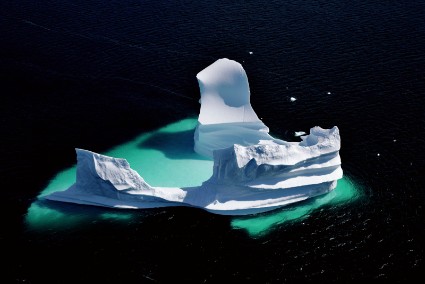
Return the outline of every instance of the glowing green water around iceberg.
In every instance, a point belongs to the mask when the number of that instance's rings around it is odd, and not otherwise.
[[[212,175],[213,162],[199,155],[193,151],[193,133],[197,123],[197,119],[185,119],[151,132],[145,133],[126,143],[116,147],[105,153],[105,155],[127,159],[131,166],[135,170],[152,186],[177,187],[198,186]],[[39,200],[30,205],[26,217],[26,221],[29,227],[35,229],[58,229],[95,221],[99,219],[116,220],[130,220],[139,214],[125,210],[115,210],[70,204],[43,201]],[[76,165],[58,173],[41,192],[38,197],[42,197],[56,191],[63,191],[70,187],[76,180]]]
[[[193,133],[197,123],[197,119],[184,119],[154,131],[142,134],[131,141],[116,147],[103,154],[110,156],[127,159],[131,166],[135,170],[152,186],[171,187],[179,187],[198,186],[212,175],[213,162],[193,152]],[[67,228],[85,223],[94,222],[98,220],[129,221],[141,215],[140,211],[118,210],[77,205],[57,202],[48,202],[41,199],[35,202],[29,207],[26,219],[28,226],[33,229],[54,229]],[[351,180],[344,177],[333,192],[311,200],[279,210],[249,217],[239,218],[234,218],[231,224],[234,229],[245,229],[252,237],[266,232],[274,226],[288,221],[301,220],[307,217],[310,212],[325,205],[341,203],[353,200],[359,195],[359,191]],[[76,166],[58,173],[38,196],[42,197],[55,191],[65,190],[75,182],[76,176]]]
[[[324,206],[329,206],[336,205],[355,200],[360,197],[360,191],[356,187],[354,183],[351,179],[345,177],[338,181],[338,187],[329,193],[300,203],[288,206],[270,213],[271,212],[251,217],[242,217],[234,218],[231,223],[232,227],[236,229],[244,229],[252,236],[257,236],[265,233],[277,225],[292,221],[300,221],[308,217],[312,211]]]

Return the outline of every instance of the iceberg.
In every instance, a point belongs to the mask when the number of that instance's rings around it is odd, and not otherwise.
[[[318,126],[311,128],[308,135],[301,136],[302,142],[288,142],[272,137],[266,125],[260,120],[250,104],[250,93],[248,80],[244,68],[238,63],[228,59],[220,59],[197,74],[201,97],[200,101],[201,107],[197,125],[194,134],[194,151],[213,160],[212,176],[199,186],[185,187],[155,187],[148,184],[137,172],[133,170],[125,159],[115,158],[81,149],[76,149],[77,159],[76,183],[64,191],[57,191],[43,197],[48,200],[117,208],[139,209],[175,206],[186,206],[200,208],[216,214],[229,215],[244,215],[264,212],[330,192],[336,187],[337,182],[343,175],[339,153],[340,147],[340,137],[338,128],[324,129]]]

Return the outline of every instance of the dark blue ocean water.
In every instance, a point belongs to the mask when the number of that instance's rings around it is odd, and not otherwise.
[[[425,223],[424,135],[425,125],[425,3],[421,1],[296,1],[32,1],[0,2],[0,102],[2,226],[0,238],[2,255],[7,262],[0,276],[7,283],[81,282],[95,278],[100,282],[224,282],[296,282],[300,281],[357,282],[370,279],[401,282],[424,277]],[[292,140],[292,131],[305,130],[316,125],[340,128],[342,140],[341,156],[345,174],[362,186],[363,199],[329,210],[315,211],[302,222],[282,225],[264,236],[253,238],[243,231],[231,229],[229,218],[187,208],[141,211],[137,222],[94,221],[90,224],[64,231],[28,229],[24,221],[28,207],[56,173],[75,163],[74,147],[103,152],[142,133],[197,114],[199,94],[195,74],[222,56],[242,63],[249,77],[254,109],[275,135]]]

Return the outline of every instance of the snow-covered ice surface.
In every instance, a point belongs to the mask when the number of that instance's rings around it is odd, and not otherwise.
[[[77,164],[76,183],[66,190],[54,192],[43,197],[49,200],[118,208],[148,208],[172,206],[190,206],[204,209],[214,213],[228,215],[243,215],[263,212],[329,192],[336,187],[337,180],[342,178],[341,162],[339,157],[340,141],[338,128],[324,129],[316,126],[311,129],[309,135],[302,136],[302,142],[288,142],[271,137],[268,133],[268,128],[259,120],[250,103],[250,92],[246,73],[239,63],[226,59],[220,59],[197,74],[201,95],[201,109],[194,135],[195,151],[214,160],[213,175],[199,186],[183,187],[161,187],[149,185],[136,171],[132,170],[128,162],[124,159],[114,158],[77,148]]]

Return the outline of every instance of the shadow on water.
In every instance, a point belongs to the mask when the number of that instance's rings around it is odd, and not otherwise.
[[[195,153],[193,149],[194,149],[194,129],[184,131],[176,132],[156,132],[146,140],[142,141],[139,145],[140,148],[144,149],[148,148],[160,151],[169,159],[191,159],[208,160],[208,159]]]
[[[126,158],[130,163],[132,168],[137,171],[149,183],[154,186],[175,187],[186,187],[199,185],[212,175],[213,162],[201,157],[193,151],[193,133],[197,123],[197,119],[184,119],[148,133],[144,133],[130,141],[114,148],[103,154],[115,157]],[[68,229],[84,226],[90,226],[91,223],[104,220],[129,223],[138,216],[155,214],[156,210],[152,209],[136,211],[71,204],[44,200],[42,197],[53,192],[67,189],[76,181],[76,167],[74,166],[58,173],[40,193],[37,200],[29,206],[25,219],[28,229],[33,230]],[[338,181],[338,187],[331,192],[322,196],[267,213],[252,216],[234,217],[230,221],[232,228],[246,230],[251,237],[255,237],[264,235],[283,224],[304,220],[313,211],[326,206],[334,206],[347,203],[355,200],[361,196],[361,191],[351,178],[345,177]]]

